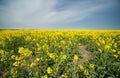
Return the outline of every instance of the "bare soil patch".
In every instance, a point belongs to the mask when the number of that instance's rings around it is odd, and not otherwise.
[[[81,55],[82,53],[83,58],[81,58],[78,62],[79,65],[84,63],[85,61],[89,60],[91,56],[91,52],[87,50],[86,51],[86,46],[80,46],[79,48]]]

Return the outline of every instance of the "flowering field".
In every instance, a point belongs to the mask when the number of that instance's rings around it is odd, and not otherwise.
[[[3,78],[120,78],[120,31],[118,30],[93,30],[87,31],[89,30],[0,30],[0,77]],[[83,60],[83,63],[80,63],[81,59],[85,58],[84,51],[83,53],[81,49],[80,51],[80,46],[85,46],[87,51],[91,52],[89,53],[90,58],[88,59]]]

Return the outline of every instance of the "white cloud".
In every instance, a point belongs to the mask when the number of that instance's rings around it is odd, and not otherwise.
[[[85,18],[91,14],[104,8],[112,5],[115,4],[115,0],[85,0],[77,2],[70,6],[69,4],[69,7],[65,6],[63,7],[68,7],[63,10],[59,11],[55,9],[55,5],[56,7],[58,3],[59,4],[57,0],[14,0],[14,2],[9,2],[7,7],[0,6],[1,14],[2,19],[0,19],[0,24],[1,22],[4,27],[1,28],[19,28],[34,28],[45,29],[61,27],[61,28],[65,28],[66,25],[70,25],[71,22],[79,21]]]

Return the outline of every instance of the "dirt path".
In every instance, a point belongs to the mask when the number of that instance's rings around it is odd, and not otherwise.
[[[79,65],[84,63],[85,61],[89,60],[89,59],[91,56],[91,52],[86,50],[86,47],[84,46],[80,46],[79,49],[83,57],[84,58],[81,58],[78,62]]]

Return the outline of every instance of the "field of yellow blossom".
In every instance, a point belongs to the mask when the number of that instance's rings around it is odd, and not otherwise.
[[[0,78],[120,78],[120,30],[0,30]],[[87,46],[86,50],[90,52],[91,52],[91,57],[81,64],[79,63],[80,59],[84,58],[83,54],[82,53],[79,49],[80,46]]]

